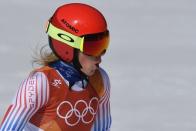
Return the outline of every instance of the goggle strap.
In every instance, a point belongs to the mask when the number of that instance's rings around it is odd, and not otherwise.
[[[80,51],[83,52],[84,39],[84,37],[82,37],[80,45]]]
[[[47,31],[48,35],[54,39],[55,39],[63,43],[65,43],[70,46],[74,48],[81,49],[79,50],[83,51],[83,47],[84,37],[81,37],[83,38],[74,35],[70,33],[60,29],[54,26],[50,23],[48,25]]]

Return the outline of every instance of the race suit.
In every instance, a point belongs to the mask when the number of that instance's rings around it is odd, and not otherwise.
[[[32,72],[22,83],[6,113],[1,124],[0,131],[79,131],[77,130],[86,131],[109,131],[111,126],[110,100],[110,84],[108,76],[105,71],[101,68],[95,72],[95,74],[87,79],[81,78],[79,72],[75,69],[73,65],[65,63],[61,61],[58,61],[48,66],[45,66]]]

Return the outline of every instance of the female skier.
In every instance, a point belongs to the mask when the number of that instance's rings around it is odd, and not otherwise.
[[[2,122],[0,130],[3,131],[80,131],[109,131],[111,125],[110,102],[110,85],[108,76],[102,68],[98,67],[101,62],[101,58],[105,53],[108,47],[109,41],[109,33],[106,21],[103,15],[95,8],[85,4],[77,3],[64,4],[58,8],[48,22],[46,31],[49,39],[49,44],[52,50],[53,51],[49,54],[43,52],[40,59],[36,62],[42,63],[43,67],[33,70],[28,77],[24,80],[16,94],[12,103],[7,110]]]

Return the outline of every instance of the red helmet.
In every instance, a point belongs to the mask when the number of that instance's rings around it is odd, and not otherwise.
[[[57,8],[57,9],[54,14],[49,21],[49,23],[47,31],[49,36],[50,46],[55,54],[61,59],[66,62],[70,62],[73,60],[74,52],[74,48],[78,49],[82,52],[88,55],[97,56],[104,52],[107,48],[109,43],[109,32],[107,28],[107,24],[105,19],[104,17],[98,10],[91,6],[85,4],[77,3],[72,3],[70,4],[66,4]]]

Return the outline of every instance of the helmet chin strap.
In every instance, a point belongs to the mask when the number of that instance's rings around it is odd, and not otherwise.
[[[74,53],[73,64],[76,69],[77,71],[78,69],[78,71],[82,76],[83,77],[87,80],[87,75],[81,71],[82,67],[82,66],[79,61],[79,50],[78,49],[74,49]]]
[[[77,71],[81,74],[81,78],[86,80],[88,83],[88,76],[84,73],[81,71],[82,67],[82,66],[79,61],[79,50],[78,49],[74,49],[74,53],[73,64]],[[85,87],[83,81],[82,82],[82,86],[84,90]]]

